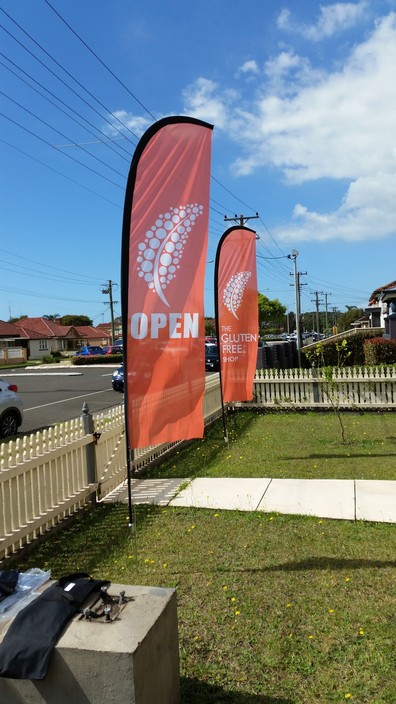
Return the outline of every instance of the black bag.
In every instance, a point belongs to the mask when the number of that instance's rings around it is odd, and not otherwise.
[[[18,571],[0,571],[0,601],[5,598],[12,594],[15,590],[18,580],[19,575]]]
[[[18,613],[9,628],[0,646],[0,676],[5,678],[43,680],[47,674],[53,650],[67,624],[92,592],[100,591],[102,586],[108,586],[110,582],[103,580],[94,580],[86,573],[78,573],[63,577],[57,582],[46,589],[33,601]]]

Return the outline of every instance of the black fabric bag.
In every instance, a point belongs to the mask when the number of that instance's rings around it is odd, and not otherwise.
[[[19,575],[18,571],[0,571],[0,601],[9,596],[14,592],[17,584]]]
[[[44,679],[47,674],[53,650],[56,644],[69,621],[92,592],[99,591],[102,586],[108,586],[110,582],[103,580],[95,580],[85,573],[78,573],[63,577],[57,582],[46,589],[37,598],[18,613],[9,628],[0,646],[0,676],[15,679],[26,679],[39,680]]]

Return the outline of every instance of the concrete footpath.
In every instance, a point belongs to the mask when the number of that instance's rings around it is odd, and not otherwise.
[[[209,508],[208,509],[274,512],[285,514],[304,515],[326,518],[396,523],[396,481],[368,480],[293,479],[249,478],[244,479],[230,478],[198,478],[193,480],[179,479],[133,479],[131,483],[133,504],[150,504],[162,506]],[[102,502],[128,502],[128,484],[125,482],[105,498]]]

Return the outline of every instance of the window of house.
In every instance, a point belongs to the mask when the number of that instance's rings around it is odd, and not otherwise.
[[[39,343],[39,350],[48,350],[48,341],[46,340],[40,340]]]

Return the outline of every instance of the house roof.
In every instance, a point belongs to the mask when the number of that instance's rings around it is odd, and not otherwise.
[[[109,334],[109,332],[100,327],[88,326],[74,326],[74,328],[78,334],[82,337],[87,337],[91,339],[98,338],[96,339],[101,339],[105,336]]]
[[[37,333],[41,338],[56,337],[65,337],[70,329],[70,326],[63,326],[58,323],[46,319],[41,317],[35,317],[31,318],[24,318],[14,324],[25,330],[28,330],[32,333]]]
[[[390,282],[390,283],[378,288],[374,290],[370,297],[369,301],[369,305],[374,305],[379,302],[378,301],[381,294],[390,289],[396,289],[396,281],[394,281]]]
[[[3,337],[21,337],[21,330],[15,324],[6,322],[1,320],[0,321],[0,338]]]
[[[21,335],[21,331],[24,336],[30,339],[63,338],[67,337],[77,339],[85,338],[102,340],[106,333],[103,329],[99,329],[93,326],[63,326],[58,323],[40,317],[34,318],[24,318],[14,324]]]

